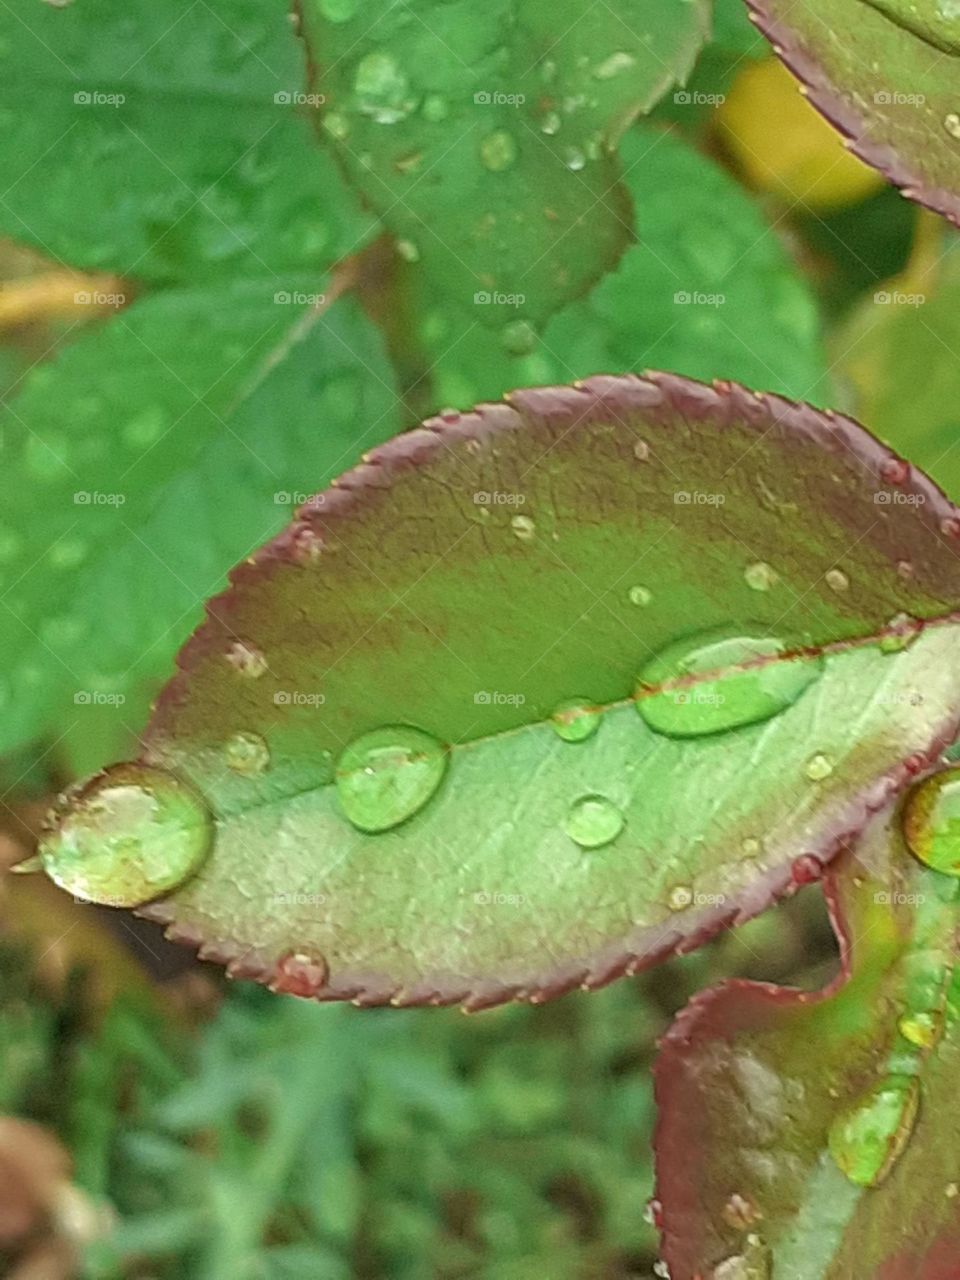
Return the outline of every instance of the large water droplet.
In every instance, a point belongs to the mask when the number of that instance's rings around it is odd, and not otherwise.
[[[551,720],[552,726],[559,737],[568,742],[581,742],[593,736],[599,727],[601,716],[600,710],[584,699],[573,699],[562,703],[552,712]]]
[[[500,129],[495,131],[482,140],[480,147],[480,155],[482,163],[488,170],[496,172],[505,170],[512,166],[517,159],[518,151],[516,140],[508,131]]]
[[[879,648],[882,653],[889,654],[901,652],[909,648],[921,633],[925,624],[920,620],[904,613],[899,613],[887,625],[888,629],[879,642]]]
[[[202,797],[183,781],[162,770],[130,762],[112,767],[67,792],[51,815],[39,851],[46,873],[62,888],[84,900],[114,906],[135,907],[171,891],[197,872],[212,849],[214,821]]]
[[[358,737],[343,753],[336,768],[336,787],[341,807],[348,820],[361,831],[374,832],[389,830],[412,816],[424,807],[438,789],[448,765],[448,752],[436,739],[424,732],[408,726],[391,726],[378,729]]]
[[[569,837],[582,848],[595,849],[611,843],[622,832],[625,821],[621,810],[603,795],[594,794],[581,797],[571,806],[564,823],[564,829]]]
[[[960,877],[960,767],[944,770],[920,783],[910,794],[904,807],[902,822],[904,837],[908,847],[917,859],[938,872]]]
[[[270,759],[269,747],[263,737],[253,732],[240,731],[232,735],[224,745],[224,757],[229,769],[239,773],[251,776],[262,772],[268,767]]]
[[[831,1126],[828,1137],[829,1150],[839,1168],[851,1182],[861,1186],[876,1187],[887,1177],[905,1148],[915,1125],[920,1099],[919,1081],[913,1076],[891,1076],[873,1088],[849,1110],[838,1116]]]
[[[394,124],[405,118],[413,108],[414,102],[410,96],[408,79],[393,56],[385,51],[375,51],[366,55],[358,64],[355,83],[359,109],[380,124]]]
[[[699,737],[767,720],[791,706],[823,670],[822,658],[792,658],[745,666],[763,659],[774,659],[787,651],[787,645],[775,638],[728,628],[680,641],[666,647],[641,670],[636,691],[637,711],[654,731],[675,737]],[[680,686],[673,682],[702,677]],[[658,688],[670,681],[675,687]]]
[[[652,592],[647,588],[641,585],[635,585],[628,590],[628,598],[630,603],[640,607],[644,607],[650,604],[653,598]]]

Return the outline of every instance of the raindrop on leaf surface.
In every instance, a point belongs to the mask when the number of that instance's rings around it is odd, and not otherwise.
[[[241,731],[232,735],[227,741],[224,748],[224,756],[229,769],[245,775],[254,775],[262,772],[267,768],[270,758],[269,748],[264,738],[255,733]]]
[[[920,862],[934,870],[952,876],[960,876],[960,768],[944,770],[920,783],[908,796],[902,815],[903,834],[909,849]]]
[[[612,842],[623,830],[625,822],[622,812],[613,802],[601,795],[595,794],[581,797],[571,806],[564,823],[564,828],[568,836],[582,848],[591,849],[599,848]]]
[[[552,714],[551,719],[552,726],[559,737],[568,742],[583,742],[595,734],[600,724],[601,712],[584,699],[572,699],[559,705]]]
[[[776,659],[788,646],[773,637],[744,634],[735,629],[724,629],[673,643],[665,648],[641,670],[636,690],[638,712],[653,731],[674,737],[700,737],[767,720],[791,706],[822,673],[823,659],[795,658],[757,663],[757,659]],[[691,679],[689,683],[659,689],[660,685]]]
[[[420,811],[437,791],[447,768],[448,753],[441,743],[425,732],[408,726],[391,726],[374,730],[357,738],[343,753],[336,767],[336,788],[342,811],[352,825],[365,832],[381,832],[395,827]]]
[[[146,765],[133,763],[116,765],[68,792],[51,816],[48,830],[41,840],[39,852],[46,873],[62,888],[86,901],[133,908],[177,888],[200,869],[213,845],[213,820],[205,801],[192,787],[168,772]]]
[[[778,583],[778,576],[773,568],[765,562],[755,562],[745,567],[744,578],[747,584],[752,590],[766,592]]]

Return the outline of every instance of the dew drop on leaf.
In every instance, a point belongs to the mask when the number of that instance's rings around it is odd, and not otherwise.
[[[516,141],[511,133],[503,129],[494,131],[480,142],[480,156],[482,164],[490,171],[497,172],[503,171],[511,167],[517,159],[518,151]]]
[[[949,134],[956,139],[960,140],[960,117],[957,113],[951,112],[946,115],[944,119],[944,127]]]
[[[829,588],[833,591],[839,594],[845,593],[849,588],[850,584],[849,579],[845,573],[835,568],[828,571],[825,576],[825,580]]]
[[[319,0],[319,7],[322,14],[332,22],[337,23],[346,22],[355,16],[361,0]]]
[[[178,887],[200,869],[213,844],[213,821],[204,799],[182,780],[159,768],[133,763],[115,765],[67,792],[50,818],[38,850],[46,872],[61,888],[87,901],[116,906],[136,907]]]
[[[936,1010],[918,1010],[902,1016],[898,1022],[898,1030],[903,1037],[916,1047],[926,1050],[932,1049],[938,1043],[943,1031],[943,1014]]]
[[[564,163],[568,169],[574,172],[579,172],[586,166],[586,157],[584,152],[580,148],[574,147],[569,147],[564,150],[563,155]]]
[[[671,911],[680,911],[685,909],[691,905],[693,901],[693,892],[690,886],[686,885],[678,885],[671,890],[668,896],[668,905]]]
[[[598,729],[602,713],[586,699],[573,699],[560,704],[552,713],[551,724],[558,736],[566,742],[582,742],[592,737]]]
[[[268,669],[267,661],[261,650],[248,642],[238,640],[231,643],[225,654],[226,661],[241,675],[251,679],[256,679],[262,676]]]
[[[562,125],[562,121],[560,115],[555,111],[547,111],[542,118],[540,124],[541,132],[548,136],[554,136],[559,132]]]
[[[514,534],[520,541],[529,542],[533,540],[535,536],[536,529],[534,521],[530,518],[522,515],[517,515],[512,518],[511,523],[511,529]]]
[[[744,572],[744,577],[747,584],[752,590],[765,592],[775,586],[778,580],[778,576],[773,568],[765,562],[754,562],[747,566]]]
[[[634,457],[639,461],[648,461],[651,457],[649,444],[643,440],[638,440],[634,443],[633,450]]]
[[[744,1251],[723,1261],[713,1269],[712,1280],[770,1280],[772,1273],[772,1255],[770,1251],[755,1234],[747,1237]]]
[[[827,756],[821,753],[817,753],[809,759],[805,767],[805,773],[808,779],[815,781],[820,781],[831,775],[833,771],[833,764]]]
[[[583,848],[594,849],[608,844],[617,838],[626,823],[622,811],[611,801],[602,795],[592,794],[581,797],[571,806],[563,826],[568,836]]]
[[[369,832],[385,831],[397,826],[421,810],[436,792],[442,780],[448,764],[448,753],[441,743],[425,732],[408,726],[389,726],[374,730],[357,738],[342,754],[336,768],[336,790],[344,815],[358,829]]]
[[[269,764],[270,754],[266,741],[256,733],[241,731],[232,735],[226,742],[224,748],[224,757],[229,769],[245,775],[254,775],[265,771]]]
[[[835,1162],[849,1180],[859,1186],[877,1187],[890,1173],[906,1146],[914,1129],[919,1108],[920,1088],[918,1078],[910,1076],[890,1076],[865,1094],[851,1109],[840,1114],[831,1125],[828,1137],[829,1150]]]
[[[700,737],[767,720],[791,706],[822,673],[823,659],[797,658],[756,664],[758,659],[772,659],[786,651],[784,643],[772,637],[744,635],[735,629],[724,629],[670,644],[641,670],[635,693],[637,710],[652,730],[673,737]],[[702,676],[694,683],[675,685],[681,680]],[[677,687],[659,688],[670,681]]]
[[[509,354],[520,356],[529,354],[534,350],[537,344],[537,332],[528,322],[522,320],[513,322],[505,326],[501,335],[502,345]]]
[[[934,870],[953,876],[960,876],[960,767],[944,770],[920,783],[909,795],[903,810],[902,822],[904,837],[909,849],[919,861]]]
[[[393,56],[384,51],[375,51],[366,55],[360,62],[357,68],[355,87],[360,111],[371,116],[376,123],[388,125],[397,123],[406,117],[415,105],[409,96],[409,82]]]
[[[650,604],[653,598],[652,592],[647,588],[641,585],[636,585],[631,587],[628,593],[628,598],[631,604],[642,607]]]

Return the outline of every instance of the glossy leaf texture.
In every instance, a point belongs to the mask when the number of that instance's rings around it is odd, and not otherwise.
[[[955,513],[939,493],[850,422],[724,383],[715,388],[661,375],[596,379],[576,387],[518,392],[506,403],[435,421],[386,445],[308,505],[293,526],[240,569],[180,658],[182,670],[162,696],[146,737],[144,761],[177,773],[205,796],[217,823],[214,851],[197,876],[149,912],[237,972],[282,985],[288,957],[310,973],[300,992],[369,1002],[486,1004],[600,984],[759,911],[791,884],[795,859],[812,853],[826,861],[910,775],[910,758],[924,759],[952,738],[960,707],[959,633],[951,622],[918,631],[903,618],[946,619],[956,603]],[[767,643],[759,677],[722,646],[713,660],[727,686],[701,667],[682,688],[666,683],[659,654],[731,632]],[[754,698],[767,715],[734,715],[740,727],[703,737],[698,717]],[[638,679],[661,698],[655,729],[633,703]],[[671,704],[695,717],[678,738],[659,731]],[[392,779],[378,768],[394,734]],[[905,501],[883,504],[876,495],[896,491]]]
[[[604,370],[635,371],[658,368],[705,380],[721,377],[761,386],[799,400],[830,401],[815,301],[804,280],[755,202],[714,162],[672,132],[650,126],[637,126],[623,138],[620,153],[633,204],[637,241],[586,299],[572,303],[552,318],[540,338],[505,308],[502,333],[486,332],[473,311],[453,311],[432,291],[416,295],[422,339],[427,349],[438,403],[467,407],[517,386],[569,381]],[[520,349],[513,355],[506,347],[520,340]]]
[[[896,805],[876,815],[861,843],[831,870],[826,888],[842,950],[842,974],[823,992],[803,992],[735,980],[697,996],[662,1042],[655,1074],[660,1115],[657,1132],[659,1217],[663,1230],[663,1255],[673,1279],[786,1276],[803,1280],[953,1280],[960,1251],[960,1143],[954,1099],[960,1059],[960,984],[957,979],[957,880],[922,868],[905,851]]]
[[[615,146],[630,121],[688,75],[710,29],[706,0],[631,0],[627,5],[585,7],[576,0],[496,0],[484,5],[423,0],[402,7],[380,0],[369,6],[340,0],[302,0],[301,13],[311,68],[311,90],[322,97],[321,126],[353,183],[446,300],[454,306],[474,307],[480,324],[499,327],[510,310],[537,323],[586,290],[614,264],[632,237],[629,195],[619,180]]]
[[[951,6],[926,0],[746,0],[754,18],[776,52],[803,83],[811,102],[844,134],[852,151],[882,172],[908,196],[960,223],[960,23]]]
[[[302,279],[238,281],[159,291],[138,300],[102,325],[88,328],[53,360],[30,371],[3,408],[4,462],[0,477],[0,644],[6,662],[0,676],[0,751],[49,732],[82,743],[89,728],[98,741],[133,732],[169,672],[176,652],[199,620],[203,601],[222,586],[231,566],[284,526],[308,489],[326,483],[367,447],[388,437],[400,426],[389,364],[376,331],[351,298],[336,299],[336,284],[322,306]],[[79,758],[103,764],[96,745],[79,746]]]
[[[11,0],[0,9],[5,71],[0,97],[0,166],[5,174],[0,210],[0,232],[74,267],[109,270],[141,280],[164,283],[221,273],[277,275],[306,266],[316,271],[356,250],[371,231],[372,218],[362,214],[327,156],[318,151],[306,118],[303,53],[294,36],[285,0],[237,0],[227,10],[203,3],[187,7],[165,0],[132,10],[121,0],[89,0],[74,6]]]

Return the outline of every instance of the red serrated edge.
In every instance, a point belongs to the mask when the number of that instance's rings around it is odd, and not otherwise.
[[[660,412],[721,430],[733,422],[769,429],[774,424],[815,442],[828,453],[845,453],[880,483],[889,484],[882,473],[894,463],[905,470],[896,487],[921,497],[913,514],[947,544],[960,536],[960,513],[931,480],[905,463],[850,418],[768,393],[757,393],[731,382],[700,383],[674,374],[602,375],[568,386],[522,390],[468,412],[443,414],[377,448],[324,492],[322,502],[303,506],[292,525],[230,573],[231,587],[257,581],[264,565],[295,560],[304,534],[314,537],[322,556],[324,535],[314,527],[321,520],[328,534],[373,491],[389,486],[395,475],[426,464],[452,441],[487,440],[501,433],[524,429],[526,418],[568,419],[571,432],[598,408],[608,413]],[[648,927],[628,941],[615,943],[592,955],[512,984],[450,975],[405,986],[380,973],[329,974],[305,994],[319,1001],[348,1000],[359,1006],[461,1006],[468,1013],[516,1000],[540,1003],[579,988],[591,990],[699,947],[722,931],[752,918],[797,888],[788,866],[775,869],[749,887],[737,903],[700,911],[693,926],[679,930],[671,924]],[[141,907],[136,914],[165,926],[167,938],[199,950],[200,957],[226,966],[228,975],[276,986],[283,956],[275,957],[227,939],[207,939],[198,928],[176,921],[176,896]],[[853,817],[811,852],[825,865],[857,839],[872,816],[915,778],[919,768],[931,767],[958,730],[952,723],[945,738],[920,759],[901,763],[879,778],[861,799]],[[231,628],[232,594],[230,588],[206,604],[207,617],[177,656],[178,673],[159,696],[157,712],[187,697],[188,669],[216,642],[235,636]],[[144,761],[150,763],[152,721],[145,737]]]

